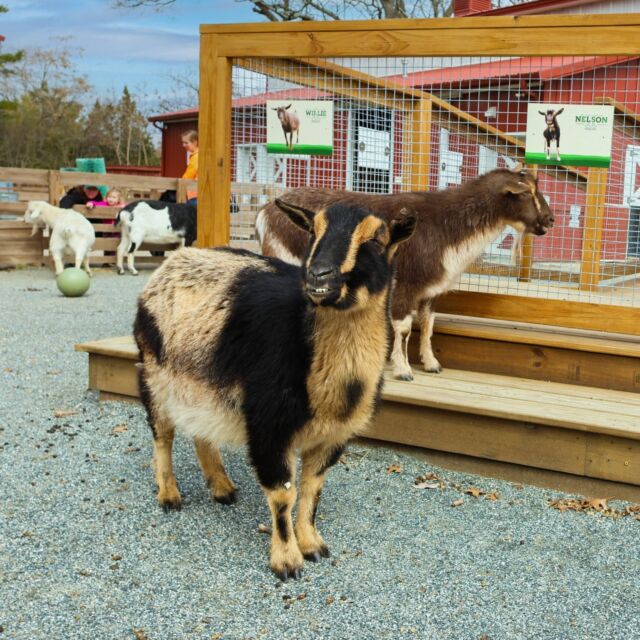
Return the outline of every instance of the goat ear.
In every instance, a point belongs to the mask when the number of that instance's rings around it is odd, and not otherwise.
[[[524,164],[523,166],[522,162],[518,161],[512,168],[513,173],[517,173],[521,172],[524,168]]]
[[[390,226],[390,246],[396,245],[410,238],[414,232],[416,227],[417,220],[416,213],[406,208],[403,208],[400,212],[399,217],[391,221]]]
[[[528,192],[531,193],[531,186],[523,182],[518,182],[505,185],[502,190],[503,193],[506,194],[520,195]]]
[[[275,202],[276,206],[297,226],[310,233],[313,229],[313,221],[315,216],[314,212],[296,205],[286,203],[280,199],[276,199]]]

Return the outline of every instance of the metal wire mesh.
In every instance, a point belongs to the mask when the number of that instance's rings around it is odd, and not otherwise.
[[[511,167],[524,158],[527,106],[530,102],[575,105],[609,104],[614,107],[614,126],[610,168],[603,169],[569,166],[538,166],[539,186],[555,215],[556,225],[547,235],[526,240],[522,254],[512,251],[516,232],[507,226],[460,278],[458,288],[465,290],[640,307],[640,115],[640,58],[628,56],[549,56],[517,58],[476,57],[339,59],[330,61],[254,59],[233,61],[232,190],[239,208],[232,216],[232,244],[258,249],[252,227],[260,205],[288,188],[310,186],[368,192],[389,192],[452,188],[496,167]],[[332,156],[271,154],[266,151],[267,100],[332,100],[334,105],[334,146]],[[430,143],[423,148],[412,143],[428,126]],[[420,111],[428,101],[430,113]]]

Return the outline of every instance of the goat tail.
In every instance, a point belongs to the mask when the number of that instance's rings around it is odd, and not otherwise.
[[[63,227],[62,232],[63,237],[68,238],[69,238],[74,234],[75,230],[75,228],[71,225],[67,225]]]
[[[116,215],[115,222],[115,226],[119,226],[120,225],[124,222],[128,222],[128,211],[125,209],[121,209]]]

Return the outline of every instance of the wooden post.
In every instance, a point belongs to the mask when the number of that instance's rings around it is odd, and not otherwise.
[[[527,282],[531,280],[531,276],[534,248],[534,238],[532,234],[526,234],[522,240],[521,254],[518,272],[518,280],[520,281]],[[536,165],[530,166],[527,168],[537,177],[538,170]]]
[[[409,173],[409,191],[424,191],[429,190],[431,146],[432,104],[431,99],[420,99],[415,102],[411,116],[411,136],[408,141],[410,162]]]
[[[230,235],[230,177],[231,155],[231,78],[232,68],[231,59],[218,55],[216,34],[202,34],[201,39],[199,135],[200,149],[198,184],[198,232],[197,243],[199,247],[229,244]]]
[[[187,199],[187,190],[185,180],[181,179],[177,179],[176,200],[177,203],[185,203]]]
[[[60,198],[64,190],[62,183],[60,179],[60,174],[58,171],[50,170],[48,173],[49,201],[50,204],[57,206]]]
[[[592,167],[588,172],[588,178],[584,221],[582,255],[580,273],[580,289],[597,290],[600,279],[600,266],[602,243],[602,231],[604,219],[604,203],[609,169]]]

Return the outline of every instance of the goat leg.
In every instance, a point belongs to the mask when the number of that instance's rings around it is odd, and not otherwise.
[[[442,367],[439,362],[435,357],[432,350],[432,342],[431,342],[433,331],[435,315],[431,309],[431,300],[421,304],[418,313],[418,321],[420,325],[420,352],[421,360],[426,371],[430,373],[438,373],[442,372]]]
[[[393,320],[392,325],[394,332],[394,342],[391,357],[391,361],[393,369],[393,377],[397,379],[408,381],[414,380],[408,356],[408,341],[411,333],[412,317],[410,314],[401,320]]]

